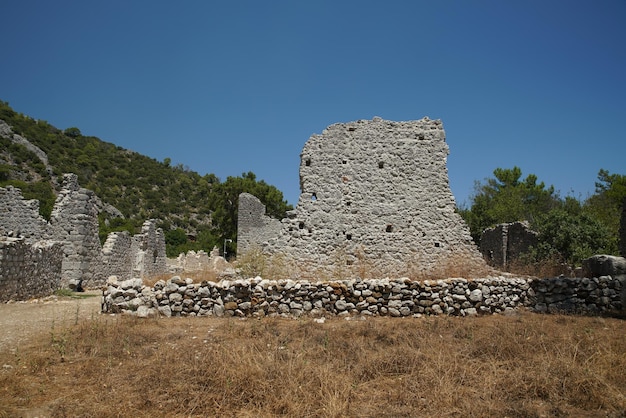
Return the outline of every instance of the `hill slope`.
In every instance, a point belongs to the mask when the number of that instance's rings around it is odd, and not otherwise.
[[[109,210],[101,213],[101,236],[113,230],[126,229],[134,232],[148,218],[160,219],[167,238],[169,256],[190,249],[210,249],[215,245],[221,246],[225,239],[234,240],[229,252],[234,252],[237,214],[236,197],[244,191],[254,194],[266,204],[270,215],[280,218],[291,208],[283,198],[282,193],[273,186],[257,180],[253,172],[245,173],[240,177],[229,177],[223,183],[213,174],[201,175],[180,165],[171,166],[168,160],[162,162],[90,136],[83,136],[78,128],[68,128],[63,131],[41,120],[36,120],[13,110],[7,103],[0,101],[0,186],[10,184],[21,188],[26,198],[35,198],[41,200],[40,213],[47,218],[50,214],[59,182],[58,178],[64,173],[72,172],[78,174],[80,186],[93,190],[104,203],[116,208],[120,211]],[[196,240],[190,241],[189,236]]]

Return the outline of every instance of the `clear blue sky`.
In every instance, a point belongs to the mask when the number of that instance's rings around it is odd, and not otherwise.
[[[497,167],[521,166],[524,176],[532,173],[561,192],[583,198],[592,193],[599,168],[626,175],[626,0],[363,1],[321,0],[253,1],[47,1],[5,1],[1,10],[0,97],[16,110],[62,128],[76,126],[84,133],[160,160],[168,157],[202,174],[213,173],[222,179],[249,171],[279,188],[293,205],[299,196],[299,153],[308,138],[331,124],[379,116],[389,120],[442,119],[451,151],[448,162],[451,187],[458,203],[468,202],[475,180],[484,180]]]

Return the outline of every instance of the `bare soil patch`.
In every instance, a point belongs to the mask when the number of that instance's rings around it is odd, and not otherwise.
[[[27,343],[35,336],[43,333],[50,332],[55,328],[64,328],[70,325],[75,324],[84,319],[92,318],[100,313],[101,301],[101,290],[95,290],[77,294],[73,297],[65,296],[54,296],[26,301],[6,303],[0,304],[0,352],[8,350],[14,350]]]

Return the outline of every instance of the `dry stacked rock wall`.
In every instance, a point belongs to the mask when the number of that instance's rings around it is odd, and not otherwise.
[[[0,301],[19,300],[49,295],[59,288],[61,277],[61,270],[63,255],[62,245],[57,242],[38,242],[30,244],[23,239],[0,238]]]
[[[111,313],[125,312],[143,316],[158,314],[166,316],[286,316],[297,317],[303,315],[376,315],[400,317],[443,314],[465,316],[505,312],[524,307],[540,312],[598,313],[623,310],[626,305],[624,276],[619,277],[531,279],[498,277],[472,280],[456,279],[417,282],[408,279],[352,280],[322,281],[266,280],[259,277],[245,280],[194,283],[191,279],[182,279],[177,276],[166,282],[157,282],[154,288],[143,286],[141,280],[111,281],[103,294],[103,311]]]
[[[284,219],[277,234],[276,224],[267,220],[260,205],[247,195],[242,196],[242,212],[238,232],[238,253],[244,253],[253,244],[260,245],[268,252],[279,252],[288,255],[301,266],[335,266],[339,263],[349,266],[358,262],[368,265],[375,273],[399,275],[409,271],[429,270],[449,257],[457,257],[466,265],[484,266],[484,262],[460,216],[455,211],[455,202],[449,187],[446,160],[449,151],[441,121],[426,118],[417,121],[397,122],[375,119],[331,125],[320,135],[313,135],[306,143],[301,154],[300,175],[301,194],[296,208]]]

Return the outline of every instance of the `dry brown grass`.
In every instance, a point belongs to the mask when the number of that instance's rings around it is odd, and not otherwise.
[[[484,263],[476,260],[475,255],[457,252],[441,255],[433,265],[431,257],[424,258],[417,255],[403,268],[398,269],[396,264],[385,269],[378,266],[366,253],[363,247],[357,247],[352,255],[345,247],[339,247],[332,253],[327,266],[321,266],[317,263],[300,262],[296,263],[284,254],[267,254],[259,247],[253,247],[234,262],[235,266],[241,269],[242,276],[247,278],[258,276],[271,279],[283,279],[290,278],[327,281],[357,278],[366,279],[378,279],[388,277],[407,277],[414,280],[432,280],[462,277],[468,279],[484,277],[498,273]]]
[[[493,416],[527,417],[552,416],[625,416],[626,407],[626,329],[622,319],[524,314],[512,317],[494,316],[470,318],[434,317],[415,319],[370,318],[365,321],[332,319],[320,324],[312,320],[179,318],[141,320],[131,317],[102,316],[66,329],[55,329],[15,353],[0,353],[0,417],[27,416],[141,417],[170,416],[270,417],[275,416],[310,417]]]

